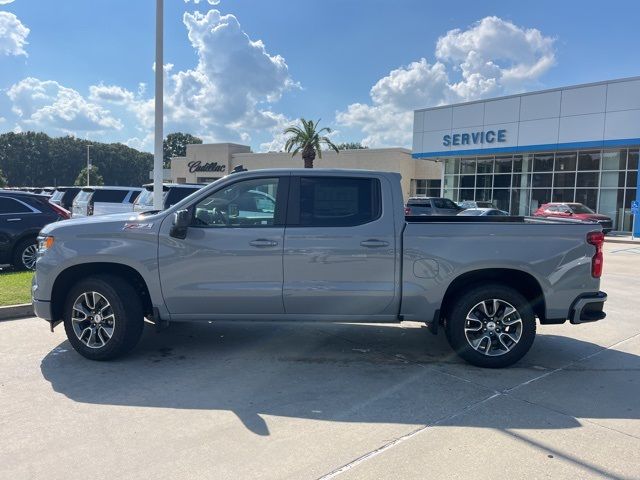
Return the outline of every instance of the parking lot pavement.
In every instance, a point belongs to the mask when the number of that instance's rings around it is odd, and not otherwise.
[[[640,267],[640,249],[618,244],[606,245],[604,289],[609,295],[607,320],[589,325],[543,326],[531,352],[514,368],[487,371],[464,364],[452,354],[442,335],[435,337],[419,324],[387,325],[253,324],[249,323],[177,324],[158,334],[149,327],[134,354],[120,361],[101,363],[86,361],[71,350],[60,327],[50,334],[44,322],[34,318],[0,322],[0,426],[4,437],[0,451],[0,478],[93,479],[154,478],[277,479],[350,478],[640,478],[640,302],[636,280]]]

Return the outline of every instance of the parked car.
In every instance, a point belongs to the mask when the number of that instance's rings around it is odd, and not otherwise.
[[[130,350],[140,340],[145,316],[161,328],[171,321],[264,320],[367,322],[425,321],[434,333],[443,327],[455,352],[474,365],[502,368],[521,359],[533,344],[537,319],[541,324],[582,323],[604,319],[603,305],[607,297],[599,288],[603,262],[602,249],[604,238],[599,224],[519,217],[404,217],[400,174],[359,170],[277,169],[237,173],[218,180],[166,210],[143,216],[113,215],[92,219],[74,219],[45,227],[40,234],[41,248],[32,290],[35,313],[54,327],[62,321],[70,344],[82,355],[95,361],[115,358]]]
[[[495,207],[492,202],[488,201],[478,201],[468,200],[464,200],[460,202],[457,202],[458,206],[459,206],[465,209],[474,208],[495,208]]]
[[[117,213],[133,212],[133,204],[142,191],[142,188],[113,186],[97,186],[95,187],[83,187],[73,201],[72,217],[94,216]]]
[[[457,214],[460,216],[508,216],[509,214],[508,212],[494,208],[468,208]]]
[[[70,218],[69,212],[56,205],[50,204],[47,196],[12,190],[0,190],[0,265],[11,265],[15,268],[21,270],[34,268],[37,254],[37,235],[44,226],[52,222]]]
[[[63,186],[61,187],[57,187],[53,193],[50,199],[51,202],[66,209],[67,210],[71,211],[73,206],[73,201],[78,193],[79,193],[82,187],[74,187],[76,186],[68,187]]]
[[[449,215],[456,215],[463,209],[457,205],[450,199],[438,197],[410,197],[405,208],[405,216],[430,216],[434,215],[438,216]]]
[[[163,186],[163,209],[168,208],[205,186],[204,184],[188,184],[166,183]],[[153,198],[153,184],[145,184],[142,191],[134,203],[133,211],[137,212],[154,211]]]
[[[534,212],[533,216],[553,218],[570,218],[596,222],[601,225],[604,233],[609,233],[612,229],[612,219],[606,215],[598,214],[588,207],[579,203],[548,203],[542,205]]]

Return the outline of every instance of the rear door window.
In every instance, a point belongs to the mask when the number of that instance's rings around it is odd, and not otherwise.
[[[0,214],[32,213],[32,210],[21,202],[17,201],[14,199],[6,197],[0,197]]]
[[[361,225],[376,220],[381,214],[382,209],[381,202],[380,183],[378,179],[364,178],[308,177],[300,177],[298,197],[293,200],[299,208],[298,218],[293,218],[293,223],[302,226],[327,227],[341,227]]]
[[[129,192],[128,190],[105,190],[101,189],[95,191],[93,198],[93,202],[118,203],[122,203],[126,197]]]

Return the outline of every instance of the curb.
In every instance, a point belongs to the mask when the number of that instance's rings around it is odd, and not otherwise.
[[[640,239],[636,240],[632,240],[631,238],[609,238],[605,237],[605,243],[614,243],[632,245],[640,246]]]
[[[0,321],[4,320],[8,320],[20,318],[29,317],[34,315],[33,304],[20,304],[18,305],[12,305],[8,306],[0,307]]]

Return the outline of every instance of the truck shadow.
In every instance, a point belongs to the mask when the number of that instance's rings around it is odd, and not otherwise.
[[[601,346],[567,337],[540,335],[529,355],[515,367],[501,370],[484,370],[464,364],[452,353],[442,335],[434,337],[423,328],[405,328],[394,325],[216,323],[212,324],[176,324],[158,334],[148,328],[136,350],[123,360],[102,363],[89,361],[76,354],[65,340],[41,361],[41,372],[55,391],[77,402],[109,405],[233,411],[249,430],[259,435],[270,435],[264,416],[277,416],[333,422],[469,425],[481,428],[514,429],[574,428],[581,425],[575,418],[640,419],[640,406],[633,399],[640,398],[640,357],[614,350],[603,352],[596,368],[589,362],[570,363],[602,350]],[[543,416],[500,415],[476,421],[473,416],[456,414],[498,394],[528,400],[533,395],[542,404],[549,398],[561,405],[571,404],[571,414],[554,415],[553,423]],[[526,382],[568,365],[566,369],[533,383]],[[548,383],[540,390],[537,385],[561,374],[561,381]]]

